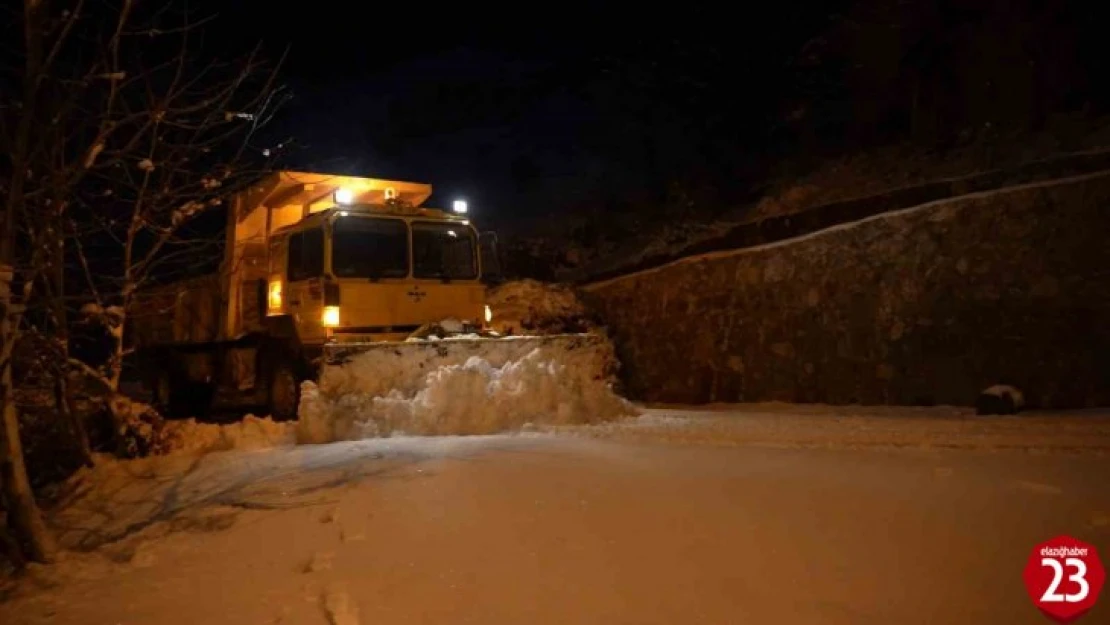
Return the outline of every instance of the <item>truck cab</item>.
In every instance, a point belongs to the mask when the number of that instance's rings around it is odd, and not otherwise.
[[[478,234],[467,219],[428,209],[354,204],[325,210],[274,233],[270,240],[266,311],[267,317],[288,316],[302,345],[317,345],[329,342],[402,340],[425,324],[452,318],[476,328],[487,322]]]

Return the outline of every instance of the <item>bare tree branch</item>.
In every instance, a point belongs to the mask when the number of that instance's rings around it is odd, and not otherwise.
[[[136,290],[153,280],[181,275],[200,255],[219,249],[220,237],[206,236],[198,223],[205,213],[220,209],[221,196],[244,187],[265,172],[276,151],[252,146],[257,132],[287,96],[277,85],[277,68],[264,63],[259,47],[230,62],[206,59],[205,29],[213,17],[197,18],[167,0],[149,5],[131,0],[110,2],[24,0],[22,15],[5,22],[9,30],[0,40],[0,85],[8,95],[0,105],[0,152],[7,162],[0,172],[3,217],[0,236],[0,389],[4,419],[0,437],[0,461],[23,467],[11,391],[12,354],[24,328],[37,337],[51,337],[51,353],[39,354],[57,371],[94,375],[114,391],[118,387],[128,309]],[[23,471],[18,469],[2,485],[14,519],[35,559],[47,559],[52,548]],[[117,342],[104,366],[82,362],[68,354],[69,312],[92,300],[84,315],[99,321]]]

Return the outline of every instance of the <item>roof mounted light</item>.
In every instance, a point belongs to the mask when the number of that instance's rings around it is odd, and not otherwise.
[[[355,194],[353,190],[346,188],[337,188],[334,193],[334,200],[337,204],[346,205],[353,203]]]
[[[468,210],[468,206],[466,200],[455,200],[453,203],[453,211],[458,214],[466,214]]]

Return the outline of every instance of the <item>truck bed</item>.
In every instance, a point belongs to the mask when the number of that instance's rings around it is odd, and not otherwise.
[[[136,294],[129,316],[132,331],[137,346],[146,347],[162,345],[204,343],[223,340],[223,315],[227,305],[220,273],[216,273],[145,289]]]

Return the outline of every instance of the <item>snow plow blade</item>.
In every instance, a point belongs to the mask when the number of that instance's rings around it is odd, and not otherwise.
[[[611,390],[617,367],[612,345],[604,336],[592,334],[563,334],[538,336],[475,337],[469,336],[398,342],[340,343],[326,345],[318,384],[306,383],[302,391],[298,440],[310,442],[408,434],[480,434],[517,429],[529,423],[584,423],[611,419],[628,412],[631,406]]]

